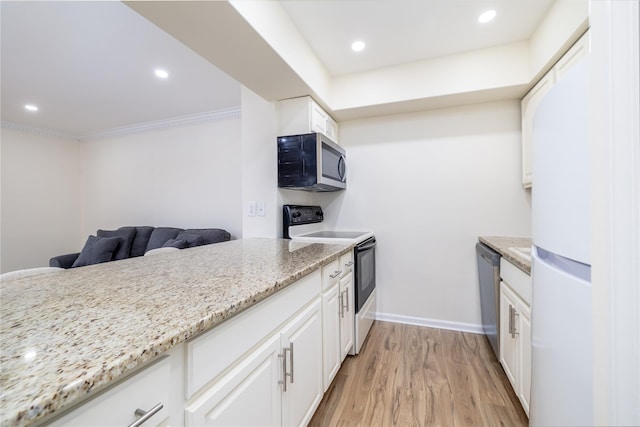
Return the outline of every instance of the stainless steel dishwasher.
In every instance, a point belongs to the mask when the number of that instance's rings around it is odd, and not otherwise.
[[[479,286],[480,294],[482,323],[483,329],[499,361],[499,328],[500,275],[500,254],[483,244],[479,242],[476,245]]]

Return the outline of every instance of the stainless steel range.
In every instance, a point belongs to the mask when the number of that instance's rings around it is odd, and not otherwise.
[[[324,217],[321,206],[283,205],[283,237],[299,242],[346,244],[354,244],[355,275],[354,280],[355,299],[354,303],[355,313],[354,347],[350,354],[358,354],[375,319],[376,307],[375,276],[375,251],[376,241],[372,232],[364,231],[346,231],[326,230],[323,223]]]

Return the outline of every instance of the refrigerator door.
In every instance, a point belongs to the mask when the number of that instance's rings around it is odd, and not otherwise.
[[[560,255],[590,265],[590,155],[588,133],[588,93],[589,64],[588,60],[584,60],[573,68],[553,87],[540,104],[534,120],[533,141],[532,237],[534,245]]]
[[[593,425],[592,368],[592,298],[590,278],[590,267],[561,257],[538,248],[534,248],[532,272],[534,278],[532,328],[532,381],[531,392],[530,425],[541,426],[586,426]]]

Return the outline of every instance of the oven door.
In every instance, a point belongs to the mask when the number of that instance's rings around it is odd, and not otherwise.
[[[354,250],[355,260],[355,300],[356,308],[355,312],[358,313],[369,297],[375,288],[376,279],[375,278],[375,253],[376,239],[373,237],[355,246]]]

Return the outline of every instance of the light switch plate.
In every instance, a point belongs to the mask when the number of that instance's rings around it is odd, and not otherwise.
[[[254,217],[256,216],[257,204],[255,201],[250,201],[248,204],[248,216],[250,217]]]
[[[265,202],[258,202],[257,207],[257,215],[262,217],[265,216]]]

